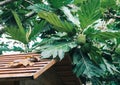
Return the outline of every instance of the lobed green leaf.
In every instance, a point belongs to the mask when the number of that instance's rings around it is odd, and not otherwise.
[[[92,22],[94,22],[99,19],[101,14],[100,9],[100,0],[87,0],[89,1],[85,1],[85,2],[81,4],[80,9],[78,12],[79,18],[81,24],[81,28],[84,29],[90,25],[94,23]]]
[[[49,22],[51,24],[55,26],[54,29],[61,32],[73,33],[74,32],[74,28],[72,24],[66,21],[62,21],[55,13],[42,11],[43,12],[41,12],[38,14],[40,18],[42,18]]]
[[[61,61],[64,57],[65,53],[70,51],[72,48],[76,47],[76,43],[74,42],[65,42],[61,43],[58,43],[50,45],[47,45],[40,47],[41,52],[41,56],[44,58],[51,58],[49,57],[57,58],[58,57]]]

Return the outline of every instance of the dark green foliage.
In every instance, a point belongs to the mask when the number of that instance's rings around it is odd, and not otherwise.
[[[74,4],[78,5],[84,2],[85,1],[87,0],[74,0]]]
[[[117,22],[113,22],[113,23],[107,25],[108,28],[112,30],[120,30],[120,22],[118,20]]]
[[[100,0],[89,0],[82,3],[84,4],[81,4],[79,12],[78,10],[79,18],[81,24],[81,28],[84,29],[89,25],[90,25],[94,22],[99,19],[101,14],[100,9]]]
[[[103,83],[101,83],[101,82],[97,77],[93,77],[90,79],[93,85],[103,85]]]
[[[1,18],[0,21],[3,26],[5,26],[5,30],[0,31],[2,33],[1,35],[5,33],[10,35],[9,38],[22,42],[25,46],[25,48],[17,47],[19,46],[15,46],[11,49],[7,47],[9,46],[5,44],[4,45],[0,44],[0,53],[2,53],[2,51],[14,51],[12,50],[23,52],[37,52],[41,54],[42,58],[53,58],[61,60],[63,59],[65,54],[69,54],[72,61],[73,71],[76,75],[76,76],[81,78],[82,82],[84,82],[84,83],[88,81],[92,82],[92,85],[119,85],[120,77],[120,37],[119,23],[120,17],[120,0],[118,4],[117,2],[116,4],[116,0],[44,0],[48,3],[46,4],[40,0],[31,0],[27,1],[29,0],[22,1],[24,0],[17,0],[19,1],[15,1],[12,3],[7,4],[3,7],[0,7],[0,11],[2,11],[0,15]],[[74,21],[75,18],[78,21],[77,24]],[[37,41],[37,38],[41,38],[41,41]],[[11,13],[11,9],[14,10],[12,15]],[[30,46],[30,41],[32,41],[32,46]],[[63,10],[63,8],[69,9],[67,10]]]
[[[21,41],[22,43],[27,44],[28,42],[28,40],[26,38],[26,34],[25,29],[24,29],[20,20],[17,14],[13,11],[14,12],[12,12],[16,21],[18,28],[17,27],[13,27],[11,26],[10,28],[6,27],[5,29],[8,35],[10,35],[11,38],[17,40]]]
[[[95,77],[93,76],[100,77],[102,74],[103,76],[103,71],[96,65],[92,62],[91,62],[89,58],[88,60],[88,56],[83,54],[81,50],[79,48],[79,51],[74,53],[73,56],[73,62],[75,66],[74,71],[78,77],[81,75],[87,76],[89,78]]]
[[[41,12],[37,15],[40,15],[38,16],[44,19],[50,23],[50,24],[54,25],[54,29],[56,29],[58,31],[62,32],[71,33],[71,35],[74,31],[73,25],[65,20],[66,21],[62,21],[55,13],[42,11],[43,12]]]
[[[107,8],[107,9],[111,8],[115,8],[116,6],[116,0],[101,0],[101,5],[103,8]]]
[[[97,32],[99,33],[91,34],[91,38],[95,39],[95,38],[99,40],[103,40],[102,41],[111,39],[115,38],[119,38],[120,36],[120,32]]]
[[[0,54],[2,54],[2,51],[9,51],[8,45],[4,44],[0,44]]]
[[[20,47],[13,46],[13,49],[10,50],[15,51],[16,51],[25,52],[23,51],[25,50]]]
[[[5,33],[10,36],[8,37],[7,38],[15,40],[22,42],[25,46],[28,46],[28,47],[24,47],[27,48],[23,51],[32,51],[29,49],[28,43],[29,45],[29,42],[36,39],[36,38],[39,34],[39,33],[43,31],[43,27],[46,23],[46,21],[40,21],[39,25],[37,22],[34,22],[35,25],[33,29],[29,28],[28,30],[25,29],[22,24],[21,21],[16,12],[12,11],[13,14],[17,24],[17,26],[13,26],[4,28],[5,29]],[[22,51],[24,50],[18,47],[14,47],[13,51],[14,50],[18,51]]]
[[[37,13],[41,11],[49,11],[53,10],[50,6],[43,4],[36,4],[29,6],[28,9],[31,9]]]
[[[25,35],[26,37],[26,35],[21,33],[19,29],[15,27],[8,27],[10,28],[6,27],[5,30],[10,37],[7,38],[12,39],[14,39],[19,41],[25,44],[29,43],[28,42],[26,39]]]
[[[56,44],[42,46],[40,49],[42,49],[41,56],[42,54],[43,58],[48,58],[52,57],[53,58],[59,57],[59,58],[61,61],[64,57],[66,52],[70,52],[68,51],[70,50],[75,47],[76,47],[76,44],[73,42],[62,42],[64,43],[60,42],[62,43],[54,43]]]
[[[48,0],[49,3],[55,8],[59,8],[66,5],[71,3],[73,0]]]
[[[46,22],[47,21],[41,21],[40,23],[36,23],[38,22],[34,23],[34,28],[30,30],[32,30],[29,36],[29,40],[30,40],[34,39],[38,34],[39,36],[39,33],[43,31],[43,27],[45,26]]]

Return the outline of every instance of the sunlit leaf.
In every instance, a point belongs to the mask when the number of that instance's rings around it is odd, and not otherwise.
[[[9,38],[20,41],[21,42],[25,44],[29,43],[28,42],[26,39],[26,35],[25,35],[22,33],[21,33],[19,29],[15,27],[7,27],[5,28],[6,32],[10,37],[7,38]]]
[[[29,6],[28,9],[31,9],[37,13],[41,11],[51,11],[53,9],[49,6],[44,4],[36,4]]]
[[[49,3],[55,8],[59,8],[66,5],[71,3],[73,0],[48,0]]]
[[[116,0],[101,0],[101,5],[102,7],[107,9],[111,8],[115,8],[116,6]]]
[[[101,14],[100,9],[100,0],[87,0],[89,1],[85,1],[82,5],[81,3],[80,10],[81,11],[78,11],[80,23],[81,23],[81,28],[84,29],[90,25],[94,23],[92,22],[94,22],[99,19]]]
[[[45,21],[41,21],[40,23],[35,23],[34,26],[34,30],[33,28],[29,36],[29,40],[31,40],[35,37],[41,32],[43,31],[43,28],[46,23]]]
[[[87,0],[85,0],[74,0],[74,4],[79,4],[84,3],[82,2]]]
[[[103,41],[115,38],[119,38],[120,36],[120,32],[97,32],[99,33],[95,33],[91,34],[90,38],[94,38],[95,40],[95,38],[99,40],[105,40]]]
[[[72,24],[66,21],[67,20],[62,21],[55,13],[42,11],[43,12],[41,12],[37,15],[40,15],[38,16],[46,20],[51,24],[55,26],[54,29],[56,29],[58,31],[62,32],[73,33],[74,32],[74,28]]]
[[[13,14],[17,24],[21,33],[24,34],[25,34],[25,31],[23,27],[20,19],[16,12],[12,11]]]
[[[42,52],[41,51],[41,56],[44,58],[51,58],[49,57],[57,58],[57,56],[60,60],[64,58],[65,53],[70,51],[72,48],[76,47],[76,43],[72,42],[65,42],[61,43],[57,43],[52,45],[46,45],[41,47],[40,49]]]

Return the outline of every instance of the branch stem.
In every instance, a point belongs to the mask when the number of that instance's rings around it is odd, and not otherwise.
[[[17,1],[15,0],[3,0],[5,1],[0,1],[0,6],[2,6],[14,1]]]

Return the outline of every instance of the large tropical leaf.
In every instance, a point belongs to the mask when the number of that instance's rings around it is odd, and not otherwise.
[[[74,4],[79,4],[84,3],[82,2],[87,0],[85,0],[74,0]]]
[[[24,34],[25,34],[25,31],[23,27],[20,19],[16,12],[12,11],[13,14],[17,24],[21,33]]]
[[[41,4],[36,4],[29,6],[28,9],[31,9],[37,13],[41,11],[51,11],[52,9],[49,5]]]
[[[6,27],[5,30],[7,34],[11,37],[11,39],[17,40],[25,44],[29,43],[28,42],[28,38],[27,40],[25,29],[23,27],[19,17],[18,16],[16,12],[12,11],[13,14],[17,24],[18,28],[16,27],[10,26],[12,27]]]
[[[84,31],[83,33],[87,36],[91,36],[92,34],[96,34],[100,32],[100,30],[96,30],[94,27],[91,26],[89,27],[85,30]]]
[[[74,32],[74,28],[72,24],[66,21],[62,21],[55,13],[42,11],[43,12],[41,12],[37,15],[40,15],[38,16],[46,20],[51,24],[55,26],[54,28],[58,31],[62,32],[73,33]]]
[[[73,63],[75,66],[73,70],[79,78],[80,75],[84,75],[88,77],[89,78],[91,78],[95,76],[98,77],[102,75],[103,73],[101,69],[97,66],[88,58],[86,57],[88,56],[84,56],[82,52],[75,52],[73,56]]]
[[[91,49],[89,53],[88,54],[89,58],[97,64],[101,63],[102,62],[102,58],[100,49],[94,46],[91,46]]]
[[[107,60],[103,58],[104,65],[106,66],[107,71],[108,71],[112,74],[114,74],[116,72],[120,74],[120,70],[119,72],[116,67],[112,64],[107,61]]]
[[[61,43],[57,43],[52,45],[47,45],[40,47],[40,49],[42,52],[41,51],[41,56],[44,58],[51,58],[49,57],[55,58],[59,57],[60,60],[64,58],[65,53],[70,51],[72,48],[76,47],[76,43],[74,42],[65,42]]]
[[[22,33],[21,33],[19,29],[15,27],[6,27],[5,29],[6,33],[10,36],[8,38],[15,40],[17,40],[25,44],[27,44],[28,43],[26,39],[26,35],[25,35]]]
[[[120,36],[120,32],[97,32],[99,33],[94,33],[90,35],[90,38],[95,39],[97,39],[103,41],[115,38],[119,38]]]
[[[55,42],[64,41],[69,41],[70,39],[66,33],[63,33],[59,32],[55,34],[54,34],[51,36],[47,38],[42,39],[42,41],[41,42],[37,42],[32,45],[32,47],[34,50],[35,51],[39,52],[36,50],[40,48],[41,50],[41,47],[43,47],[47,45],[52,45],[53,43],[53,46]]]
[[[80,9],[78,12],[79,16],[79,19],[81,24],[81,28],[84,29],[89,25],[90,25],[97,20],[98,20],[101,14],[100,11],[100,0],[87,0],[87,1],[81,4]]]
[[[55,8],[59,8],[66,5],[71,3],[73,0],[48,0],[49,3]]]
[[[39,22],[41,23],[34,23],[34,30],[33,28],[29,36],[29,40],[31,40],[39,34],[43,29],[43,26],[47,23],[44,21]]]
[[[96,77],[93,77],[90,79],[92,83],[92,85],[103,85],[103,84],[100,80],[100,79]]]
[[[71,10],[67,7],[62,7],[61,9],[67,17],[67,19],[73,23],[77,26],[79,27],[80,25],[79,19],[73,16]]]
[[[101,0],[101,7],[109,9],[110,8],[115,8],[116,6],[116,0]]]

